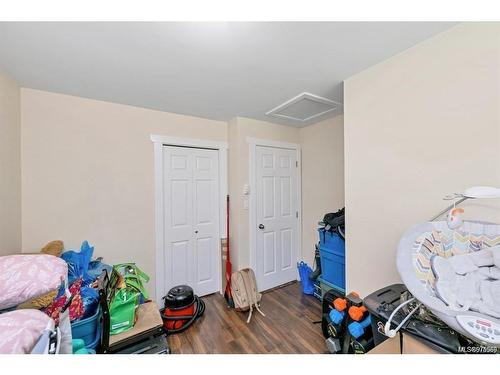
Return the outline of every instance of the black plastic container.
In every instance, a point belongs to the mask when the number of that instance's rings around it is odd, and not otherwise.
[[[376,291],[368,296],[363,301],[365,306],[371,315],[371,323],[375,345],[378,345],[388,338],[381,331],[393,311],[400,303],[401,294],[407,291],[406,287],[402,284],[394,284]],[[396,328],[404,318],[403,312],[399,311],[393,318],[393,323],[391,328]]]

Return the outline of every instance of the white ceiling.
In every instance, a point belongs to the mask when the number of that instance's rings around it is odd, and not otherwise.
[[[341,109],[316,118],[307,123],[286,119],[278,119],[264,115],[269,110],[303,92],[308,92],[342,103],[342,81],[356,73],[451,27],[455,23],[433,22],[364,22],[190,23],[167,22],[157,23],[51,23],[12,23],[0,22],[0,68],[15,77],[21,86],[219,120],[228,120],[236,116],[240,116],[297,126],[303,126],[340,113]]]

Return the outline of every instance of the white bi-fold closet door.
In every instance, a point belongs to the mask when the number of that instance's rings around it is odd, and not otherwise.
[[[219,217],[219,163],[217,150],[186,147],[163,146],[164,188],[164,258],[165,292],[175,285],[189,284],[199,296],[210,294],[219,291],[220,234]]]

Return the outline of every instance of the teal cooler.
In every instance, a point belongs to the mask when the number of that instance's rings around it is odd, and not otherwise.
[[[345,241],[337,234],[323,229],[319,229],[320,245],[319,247],[320,253],[321,271],[322,270],[321,278],[327,282],[342,290],[345,290]]]

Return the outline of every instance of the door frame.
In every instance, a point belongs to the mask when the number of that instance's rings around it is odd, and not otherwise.
[[[226,198],[228,190],[228,177],[227,179],[228,165],[227,157],[228,151],[228,144],[225,142],[219,142],[206,140],[187,138],[179,138],[153,134],[149,137],[154,144],[154,165],[155,187],[155,293],[155,299],[158,304],[161,304],[161,299],[166,293],[165,286],[162,281],[165,279],[164,258],[164,245],[165,241],[164,224],[164,211],[168,209],[163,195],[164,191],[164,179],[163,150],[164,146],[175,146],[209,149],[218,151],[219,171],[219,239],[217,246],[218,252],[217,273],[219,292],[222,293],[222,286],[221,243],[221,239],[226,238]]]
[[[302,251],[302,188],[301,183],[302,179],[301,168],[301,148],[300,144],[276,141],[251,137],[247,137],[247,142],[249,145],[249,183],[250,187],[249,192],[249,237],[250,267],[254,269],[257,277],[256,266],[257,266],[256,257],[257,229],[257,210],[256,193],[255,195],[257,181],[256,180],[257,175],[255,166],[256,162],[256,150],[257,146],[271,147],[284,149],[295,150],[297,159],[297,188],[298,232],[298,248],[296,261],[300,262]],[[297,278],[298,281],[298,273]]]

